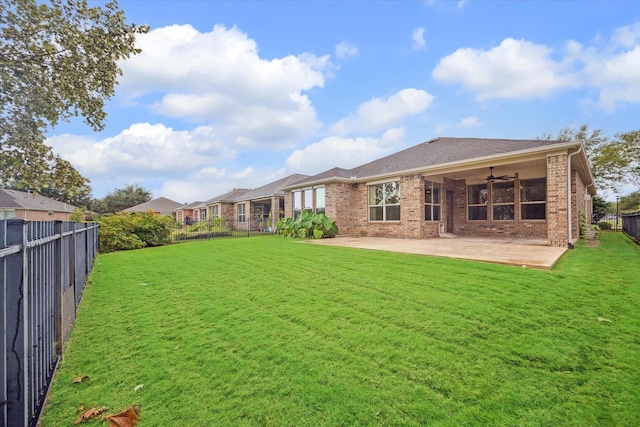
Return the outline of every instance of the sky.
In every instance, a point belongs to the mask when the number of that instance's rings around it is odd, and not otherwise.
[[[123,72],[114,97],[106,103],[107,119],[105,130],[95,133],[79,119],[59,125],[48,133],[47,143],[91,181],[94,197],[99,198],[127,184],[138,184],[151,191],[154,197],[165,197],[183,203],[204,201],[236,188],[255,188],[294,173],[312,175],[334,167],[351,168],[436,137],[465,137],[531,139],[586,124],[609,135],[640,129],[640,1],[433,1],[287,1],[119,0],[128,22],[150,25],[150,33],[138,36],[137,45],[143,52],[119,63]]]

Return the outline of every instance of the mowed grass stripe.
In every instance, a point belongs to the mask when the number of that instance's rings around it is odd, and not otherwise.
[[[292,425],[633,425],[638,423],[640,331],[638,248],[621,235],[605,233],[598,249],[579,245],[550,272],[458,260],[313,245],[275,237],[199,242],[100,256],[83,300],[80,315],[54,385],[44,420],[44,426],[71,425],[80,406],[105,405],[117,410],[132,404],[142,404],[143,425]],[[76,375],[91,375],[87,382],[70,385]]]

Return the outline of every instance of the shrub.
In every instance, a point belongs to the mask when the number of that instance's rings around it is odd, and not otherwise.
[[[610,230],[612,229],[612,225],[611,222],[599,222],[598,225],[601,231],[602,230]]]
[[[285,237],[304,238],[313,238],[317,239],[334,237],[338,232],[338,228],[335,222],[327,217],[325,214],[316,214],[306,210],[295,219],[291,218],[284,218],[279,220],[276,226],[276,231]]]
[[[173,219],[169,217],[157,215],[151,212],[141,214],[125,213],[110,215],[100,218],[99,247],[100,252],[110,252],[124,250],[137,249],[148,246],[160,246],[170,243],[170,236]]]

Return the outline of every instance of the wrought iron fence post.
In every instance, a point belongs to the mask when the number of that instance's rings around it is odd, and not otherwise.
[[[27,426],[29,421],[28,406],[28,371],[27,367],[28,343],[28,328],[27,324],[28,294],[26,287],[27,280],[26,255],[26,220],[16,218],[7,220],[7,231],[6,240],[7,246],[20,245],[22,250],[6,257],[5,263],[6,271],[6,309],[7,317],[6,321],[5,338],[9,344],[6,356],[7,391],[6,408],[7,425],[16,426]]]
[[[54,233],[60,236],[55,242],[54,253],[55,260],[54,265],[54,281],[55,315],[55,337],[56,343],[55,350],[57,355],[62,354],[63,344],[63,282],[64,270],[63,263],[64,258],[62,254],[63,248],[63,232],[62,221],[55,221],[54,229]]]

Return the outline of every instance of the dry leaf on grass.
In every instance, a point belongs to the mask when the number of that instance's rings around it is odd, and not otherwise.
[[[84,422],[88,420],[89,419],[98,417],[101,413],[102,413],[109,409],[107,407],[95,408],[97,407],[93,407],[83,412],[80,416],[74,423],[74,425],[76,425]]]
[[[87,375],[83,375],[85,376],[81,376],[75,377],[72,381],[72,383],[80,383],[87,379],[89,379],[89,376]]]
[[[140,406],[132,406],[117,414],[109,416],[107,419],[109,420],[109,427],[132,427],[136,426],[139,419],[140,419],[138,415],[140,411]]]

